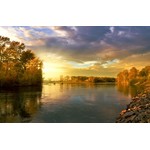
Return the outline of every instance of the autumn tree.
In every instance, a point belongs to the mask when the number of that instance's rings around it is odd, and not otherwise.
[[[125,70],[121,72],[117,75],[117,83],[119,84],[128,85],[129,83],[129,74],[128,70]]]
[[[42,63],[40,59],[36,57],[34,53],[30,50],[26,50],[24,44],[19,42],[14,41],[10,41],[10,39],[9,38],[0,36],[0,86],[5,86],[24,85],[30,85],[41,84],[42,82]]]
[[[129,72],[129,84],[132,85],[136,83],[138,79],[139,70],[138,70],[134,67],[132,67]]]
[[[144,77],[149,77],[150,73],[150,66],[148,66],[144,67],[139,73],[139,76]]]
[[[145,67],[139,71],[140,70],[138,70],[134,67],[133,67],[129,70],[131,71],[125,70],[121,72],[117,75],[117,82],[118,84],[127,85],[129,84],[132,85],[140,84],[149,80],[150,80],[150,66],[147,66]]]

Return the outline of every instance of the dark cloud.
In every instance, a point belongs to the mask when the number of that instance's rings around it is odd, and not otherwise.
[[[55,36],[42,39],[45,43],[44,49],[51,51],[55,50],[57,52],[62,50],[62,53],[66,53],[74,56],[78,55],[83,55],[96,54],[97,50],[99,51],[100,50],[105,48],[105,46],[100,44],[100,41],[106,36],[104,35],[110,32],[109,27],[54,27],[54,30],[58,31],[62,31],[66,33],[66,36],[60,37],[62,36]]]
[[[80,26],[82,27],[77,27],[77,34],[78,32],[77,36],[77,40],[78,39],[82,41],[84,41],[88,43],[89,42],[95,42],[101,40],[105,37],[105,34],[110,32],[110,31],[109,27],[96,26],[94,27],[89,26],[85,27],[86,26]]]
[[[118,49],[126,50],[135,53],[141,53],[149,51],[150,43],[150,27],[115,27],[114,33],[108,34],[105,39],[105,42],[108,43],[114,47],[116,47]]]
[[[84,27],[86,26],[78,27],[65,27],[61,26],[63,27],[54,27],[55,30],[63,31],[66,32],[67,36],[66,38],[62,37],[57,37],[59,43],[56,44],[62,46],[62,42],[63,44],[65,39],[66,43],[66,48],[68,48],[74,50],[83,49],[81,50],[92,48],[96,46],[93,43],[99,42],[101,40],[105,37],[105,34],[108,34],[110,31],[109,27],[97,27],[99,26],[91,27]]]
[[[43,39],[45,42],[46,47],[51,48],[52,46],[52,48],[56,47],[61,48],[66,48],[68,44],[67,40],[65,39],[67,38],[65,38],[51,37],[49,38]]]
[[[65,35],[63,36],[56,36],[48,37],[41,39],[45,44],[44,49],[45,49],[50,52],[55,52],[68,57],[70,60],[72,56],[73,59],[86,60],[94,60],[94,57],[101,57],[101,59],[108,58],[112,59],[116,57],[119,58],[123,58],[133,54],[139,54],[146,53],[150,51],[150,27],[126,27],[120,26],[122,27],[114,26],[116,27],[90,26],[78,26],[74,27],[64,26],[60,26],[58,27],[54,27],[53,30],[55,31],[59,31],[65,33]],[[105,52],[105,57],[104,55]]]

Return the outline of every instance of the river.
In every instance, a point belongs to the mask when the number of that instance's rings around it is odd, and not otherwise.
[[[129,104],[131,100],[131,96],[135,95],[136,91],[134,88],[130,88],[118,87],[114,85],[110,85],[76,84],[46,84],[41,87],[21,87],[4,90],[0,90],[0,122],[3,123],[29,123],[27,122],[36,123],[111,123],[115,122],[116,118],[119,114],[121,110],[125,109],[127,104]]]

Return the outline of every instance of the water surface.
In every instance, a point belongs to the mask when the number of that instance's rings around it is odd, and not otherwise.
[[[126,106],[131,100],[131,96],[134,96],[136,94],[136,90],[134,88],[126,89],[119,87],[114,86],[116,85],[98,85],[88,84],[90,85],[82,84],[48,84],[41,87],[32,87],[16,88],[4,90],[0,90],[0,122],[21,122],[44,123],[108,123],[115,122],[116,118],[119,114],[121,110],[126,108]]]

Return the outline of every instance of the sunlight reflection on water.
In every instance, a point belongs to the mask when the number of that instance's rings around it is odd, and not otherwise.
[[[45,122],[49,123],[51,122],[66,123],[64,122],[73,123],[77,123],[79,122],[84,123],[88,123],[92,122],[96,123],[105,122],[115,122],[116,117],[118,116],[121,110],[126,108],[126,105],[130,102],[131,98],[135,93],[132,89],[128,90],[126,89],[124,90],[119,87],[119,89],[114,85],[96,85],[90,84],[92,85],[80,84],[48,84],[41,87],[34,87],[18,88],[11,90],[6,90],[0,91],[0,122]]]

